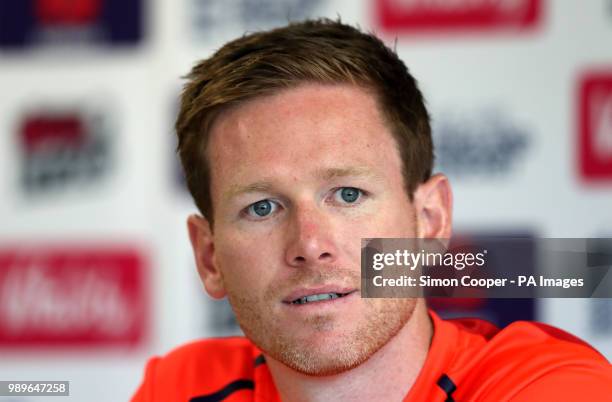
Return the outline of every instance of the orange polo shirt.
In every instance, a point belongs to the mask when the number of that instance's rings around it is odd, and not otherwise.
[[[486,321],[475,319],[442,320],[435,313],[430,312],[434,327],[434,335],[424,366],[403,402],[430,401],[450,402],[455,401],[612,401],[612,366],[605,358],[583,341],[563,331],[544,324],[521,321],[513,323],[501,330]],[[147,365],[143,383],[133,397],[131,402],[244,402],[248,401],[275,402],[280,399],[262,353],[246,338],[229,338],[204,340],[185,345],[163,357],[152,358]]]

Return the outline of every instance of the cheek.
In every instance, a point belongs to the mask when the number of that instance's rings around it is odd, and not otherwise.
[[[398,195],[395,195],[377,205],[375,211],[360,223],[360,227],[354,227],[351,233],[354,238],[358,233],[360,238],[381,238],[386,237],[393,238],[406,237],[408,238],[416,236],[415,215],[414,207],[407,201],[403,202],[402,198]]]
[[[216,243],[223,246],[215,248],[216,261],[224,279],[226,285],[235,289],[248,288],[254,289],[259,287],[258,284],[265,284],[274,271],[275,263],[278,254],[278,250],[274,250],[273,243],[267,238],[232,236],[227,236],[219,239]]]

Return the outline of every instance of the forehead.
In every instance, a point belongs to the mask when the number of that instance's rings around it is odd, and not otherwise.
[[[380,112],[375,96],[360,87],[349,85],[333,85],[305,84],[294,88],[286,89],[272,95],[254,99],[222,113],[212,127],[208,153],[211,169],[211,187],[213,200],[221,187],[246,184],[250,180],[260,179],[264,174],[279,178],[292,177],[297,180],[310,171],[326,168],[360,167],[402,171],[399,156],[394,140]]]

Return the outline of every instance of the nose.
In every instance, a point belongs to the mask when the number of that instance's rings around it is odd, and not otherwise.
[[[303,209],[294,211],[289,223],[289,229],[287,233],[286,262],[293,267],[302,267],[332,264],[336,261],[338,252],[330,219],[322,213],[314,209]]]

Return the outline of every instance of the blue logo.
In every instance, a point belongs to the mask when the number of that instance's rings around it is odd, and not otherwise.
[[[284,25],[291,21],[296,21],[314,17],[317,10],[323,0],[237,0],[233,1],[219,0],[192,0],[192,12],[194,27],[198,34],[207,35],[221,29],[232,29],[239,32],[254,30],[268,29],[275,26]]]
[[[140,41],[143,29],[142,12],[142,0],[5,0],[0,8],[0,48],[10,49],[27,48],[36,45],[60,45],[111,44],[127,45],[134,44]]]
[[[495,112],[484,112],[471,116],[441,115],[440,119],[434,120],[433,129],[436,155],[437,169],[451,177],[459,178],[477,176],[500,176],[510,173],[525,155],[530,144],[530,134],[528,130],[516,124],[501,113]]]

